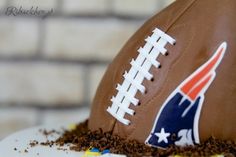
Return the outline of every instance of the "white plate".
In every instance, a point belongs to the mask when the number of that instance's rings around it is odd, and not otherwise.
[[[3,157],[79,157],[84,155],[84,153],[82,152],[69,151],[68,146],[63,147],[67,149],[68,150],[62,151],[64,150],[58,150],[58,147],[56,146],[51,147],[38,145],[34,147],[29,146],[30,141],[36,140],[40,142],[45,142],[48,138],[49,140],[53,140],[57,139],[60,135],[56,134],[51,134],[46,138],[47,137],[38,131],[41,129],[46,129],[47,131],[54,130],[52,129],[62,131],[62,126],[66,126],[67,127],[63,127],[66,128],[68,127],[66,125],[62,125],[58,126],[44,126],[32,128],[18,132],[4,139],[0,142],[0,156]],[[29,151],[26,154],[25,150]],[[13,150],[16,148],[18,150]]]

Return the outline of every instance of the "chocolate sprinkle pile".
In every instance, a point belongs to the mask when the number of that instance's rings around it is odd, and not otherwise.
[[[88,128],[88,120],[77,125],[75,129],[70,131],[65,131],[63,135],[60,138],[53,142],[53,144],[60,146],[67,144],[72,144],[70,149],[76,151],[84,151],[90,148],[90,147],[99,148],[100,152],[106,149],[109,149],[111,153],[121,154],[125,154],[125,155],[134,157],[135,156],[150,156],[163,157],[176,155],[185,156],[197,156],[195,157],[204,156],[209,156],[218,154],[223,155],[227,157],[231,157],[236,156],[236,143],[232,141],[224,141],[216,139],[212,137],[200,145],[182,147],[172,146],[165,150],[150,147],[138,142],[134,140],[129,140],[129,141],[111,133],[112,132],[103,132],[101,129],[96,131],[90,131]]]

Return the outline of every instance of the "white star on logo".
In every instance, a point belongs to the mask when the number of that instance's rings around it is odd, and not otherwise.
[[[165,133],[165,132],[164,128],[162,128],[160,133],[155,133],[155,136],[159,137],[158,138],[158,143],[162,142],[163,141],[166,143],[168,143],[168,141],[167,137],[171,136],[170,135],[170,133]]]

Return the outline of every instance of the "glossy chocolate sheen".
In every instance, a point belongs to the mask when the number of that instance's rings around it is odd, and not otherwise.
[[[178,0],[172,4],[149,20],[132,36],[109,66],[97,90],[96,95],[93,101],[93,105],[89,121],[89,129],[96,130],[100,128],[104,131],[110,131],[123,137],[129,139],[135,139],[143,143],[148,136],[153,126],[157,114],[161,106],[171,93],[177,86],[210,58],[222,42],[226,41],[228,45],[226,52],[221,64],[216,70],[217,76],[205,94],[205,99],[202,108],[199,123],[200,142],[211,136],[221,139],[230,139],[236,141],[236,0]],[[140,106],[129,105],[134,110],[136,114],[132,116],[128,115],[124,116],[131,121],[131,125],[124,125],[118,121],[105,110],[112,104],[110,98],[117,94],[116,85],[123,82],[123,73],[131,68],[130,61],[138,55],[137,49],[145,44],[144,39],[152,34],[153,28],[158,28],[166,33],[176,40],[176,45],[167,44],[166,48],[169,54],[168,56],[159,56],[157,60],[161,63],[162,67],[160,69],[152,67],[149,72],[154,75],[154,81],[144,80],[143,85],[147,88],[147,93],[143,94],[138,92],[135,97],[140,100]]]

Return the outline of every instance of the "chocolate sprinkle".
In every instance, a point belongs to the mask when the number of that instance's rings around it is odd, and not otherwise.
[[[111,153],[120,154],[124,154],[128,156],[150,156],[163,157],[176,155],[197,157],[202,156],[209,156],[218,154],[223,155],[227,157],[231,157],[236,156],[236,143],[232,141],[227,141],[215,139],[214,137],[211,137],[200,145],[183,147],[171,146],[165,150],[150,147],[144,144],[134,140],[128,140],[112,134],[111,132],[103,132],[101,129],[96,131],[90,131],[88,128],[88,120],[84,122],[79,124],[78,124],[74,130],[68,130],[64,132],[62,136],[55,141],[48,141],[44,143],[41,143],[41,145],[46,145],[50,146],[55,145],[62,146],[66,144],[71,144],[70,149],[76,151],[84,151],[92,147],[97,148],[101,151],[106,150],[104,149],[109,149]]]
[[[32,147],[33,147],[39,144],[39,142],[35,140],[31,141],[30,141],[29,145]]]

